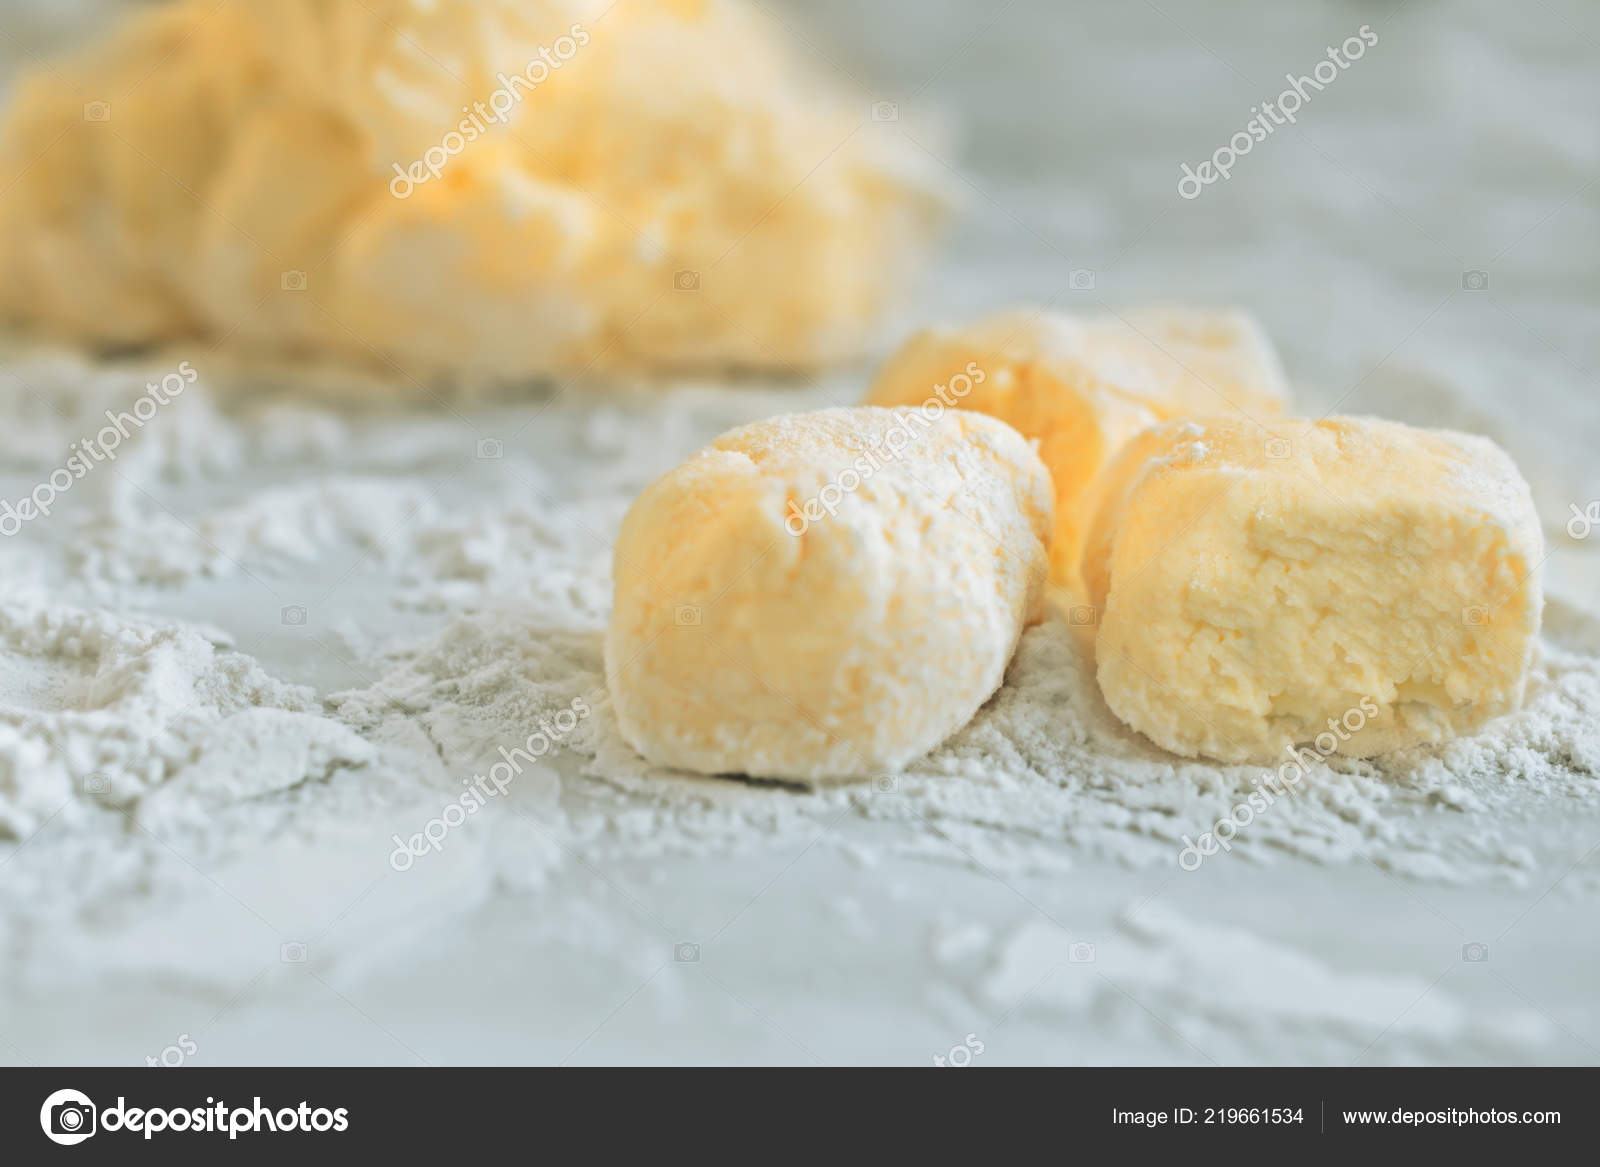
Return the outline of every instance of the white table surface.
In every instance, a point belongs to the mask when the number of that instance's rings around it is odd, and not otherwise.
[[[103,941],[9,986],[0,1002],[0,1062],[139,1064],[185,1033],[198,1045],[193,1063],[930,1063],[974,1033],[985,1045],[975,1063],[1600,1062],[1600,936],[1594,928],[1600,798],[1524,827],[1548,844],[1526,885],[1457,886],[1400,879],[1368,865],[1210,863],[1194,875],[1105,863],[1061,847],[1064,873],[999,876],[960,859],[894,857],[894,834],[917,829],[846,816],[823,845],[778,836],[743,853],[563,864],[535,891],[488,890],[452,869],[390,882],[372,857],[266,847],[219,870],[198,871],[186,902],[103,924]],[[1526,5],[1407,3],[1246,4],[826,3],[805,16],[821,66],[866,79],[869,98],[901,102],[906,120],[862,132],[920,134],[919,100],[965,121],[965,143],[945,156],[968,200],[936,269],[884,343],[908,322],[1046,298],[1069,310],[1158,298],[1241,302],[1264,318],[1308,406],[1481,428],[1503,441],[1527,468],[1552,531],[1573,503],[1600,496],[1593,451],[1600,440],[1600,127],[1600,12],[1575,0]],[[1121,915],[1131,909],[1235,928],[1326,969],[1334,992],[1357,992],[1365,975],[1417,985],[1416,999],[1369,1033],[1252,1015],[1249,968],[1234,982],[1113,985]],[[276,676],[332,692],[366,683],[345,664],[278,626],[278,602],[237,578],[124,593],[119,602],[228,629]],[[1363,22],[1379,31],[1379,46],[1303,113],[1301,130],[1273,138],[1193,204],[1176,197],[1177,164],[1209,155],[1288,70],[1303,71]],[[448,616],[394,609],[395,584],[371,563],[344,577],[354,551],[340,547],[280,585],[327,596],[319,620],[352,621],[370,638],[437,629]],[[507,453],[532,458],[559,491],[582,481],[571,435],[603,397],[572,390]],[[471,437],[512,432],[530,405],[505,401],[464,408],[462,422],[410,404],[351,426],[460,427],[461,461],[472,461]],[[1099,947],[1095,964],[1042,962],[1031,989],[996,975],[1018,938],[1061,922]],[[1600,607],[1600,546],[1562,546],[1550,565],[1552,590]],[[865,367],[775,393],[797,406],[858,395]],[[1485,1021],[1437,1038],[1416,1019],[1441,1002]],[[709,436],[687,423],[662,438],[663,467]],[[1536,1037],[1491,1038],[1495,1017],[1539,1018]],[[491,486],[469,467],[450,496],[464,509]],[[753,418],[771,411],[774,393],[738,388]],[[285,937],[308,941],[306,963],[278,959]],[[224,488],[237,497],[273,481],[245,473]],[[1490,272],[1486,293],[1462,289],[1467,269]],[[1463,943],[1488,942],[1490,961],[1463,962]],[[1095,272],[1093,290],[1068,289],[1073,268]],[[674,961],[678,943],[700,944],[698,962]],[[882,858],[862,866],[841,840]]]

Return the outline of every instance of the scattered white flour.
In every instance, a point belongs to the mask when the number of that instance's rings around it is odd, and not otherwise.
[[[1415,977],[1340,971],[1293,948],[1238,928],[1186,918],[1158,904],[1123,911],[1116,925],[1117,943],[1076,942],[1044,923],[1024,923],[998,945],[977,989],[992,1010],[1024,1014],[1031,1009],[1085,1018],[1121,1015],[1123,1025],[1172,1031],[1194,1059],[1227,1065],[1250,1053],[1260,1058],[1291,1033],[1306,1060],[1380,1064],[1391,1059],[1394,1046],[1427,1054],[1431,1059],[1472,1057],[1498,1062],[1526,1055],[1551,1037],[1552,1024],[1530,1007],[1489,1013],[1461,999],[1450,989]]]
[[[0,831],[24,839],[56,815],[71,823],[85,822],[91,804],[129,812],[143,820],[234,804],[328,775],[335,767],[365,765],[376,751],[353,731],[321,717],[320,704],[311,688],[274,681],[251,658],[217,648],[218,634],[164,622],[146,622],[15,598],[0,606],[0,664],[6,684],[0,711]]]
[[[453,918],[499,889],[531,894],[557,875],[582,879],[663,856],[839,854],[868,882],[891,856],[959,864],[1006,881],[1109,863],[1180,874],[1178,851],[1244,800],[1260,770],[1173,759],[1128,732],[1110,714],[1059,616],[1027,632],[1001,692],[952,741],[898,775],[815,789],[657,772],[620,739],[604,689],[600,639],[609,612],[611,540],[624,511],[642,484],[719,431],[756,415],[831,403],[833,395],[699,390],[472,410],[471,425],[446,410],[410,406],[371,418],[274,398],[222,396],[204,375],[118,454],[71,490],[63,509],[0,546],[0,865],[9,892],[0,914],[0,985],[52,985],[65,968],[139,968],[236,992],[284,935],[316,938],[339,923],[320,965],[332,984],[357,977],[398,943],[395,930]],[[1514,886],[1567,869],[1589,842],[1550,833],[1549,822],[1600,811],[1600,619],[1554,599],[1526,710],[1470,739],[1373,763],[1334,758],[1238,833],[1230,852],[1206,863],[1375,865],[1399,880]],[[1198,935],[1141,913],[1101,971],[1166,1016],[1188,1017],[1182,1039],[1215,1056],[1251,1057],[1250,1036],[1282,1024],[1349,1061],[1353,1042],[1416,987],[1407,978],[1342,975],[1249,934]],[[0,365],[0,405],[15,411],[0,440],[3,497],[17,498],[105,408],[120,408],[169,365],[96,366],[74,357],[32,354]],[[381,581],[300,640],[261,638],[240,654],[223,631],[186,621],[191,596],[249,596],[262,582],[327,570],[333,590],[352,563],[368,563]],[[494,764],[577,698],[590,712],[474,818],[398,878],[390,855]],[[1041,962],[1061,962],[1059,935],[1003,938],[957,919],[935,942],[936,963],[988,961],[984,1007],[1010,1009]],[[1526,1016],[1475,1022],[1447,992],[1406,1015],[1399,1034],[1414,1047],[1524,1051],[1541,1036]],[[1074,1016],[1123,1006],[1103,979],[1074,981],[1071,960],[1026,1005]],[[1317,986],[1317,1005],[1291,1009],[1277,987],[1255,1006],[1230,1004],[1232,979],[1252,962]],[[181,938],[197,896],[232,896],[242,904],[240,935],[198,947]],[[308,923],[261,918],[248,887],[282,889],[305,871]],[[337,656],[341,681],[312,688],[273,676],[307,677]],[[834,914],[843,928],[871,930],[855,899]],[[527,425],[541,428],[540,461],[519,452]]]
[[[263,397],[247,416],[228,416],[219,408],[212,390],[212,367],[203,352],[178,351],[144,355],[135,361],[99,363],[70,350],[30,347],[6,352],[0,362],[0,405],[9,423],[0,433],[0,466],[46,472],[63,464],[73,443],[93,438],[108,424],[107,411],[115,415],[129,412],[148,387],[187,363],[197,378],[140,425],[123,422],[127,437],[115,439],[111,460],[101,461],[72,490],[108,489],[103,480],[120,477],[144,485],[206,481],[237,472],[246,465],[287,464],[303,469],[349,446],[348,422],[325,409],[312,409],[282,395]]]
[[[430,491],[417,483],[333,477],[306,484],[260,490],[239,504],[184,519],[134,489],[114,491],[112,503],[98,520],[82,525],[69,552],[69,567],[84,581],[180,585],[200,577],[212,578],[314,562],[327,550],[351,545],[383,562],[412,522],[428,520],[436,510]]]

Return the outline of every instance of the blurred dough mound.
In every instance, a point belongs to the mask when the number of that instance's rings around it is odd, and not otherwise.
[[[40,67],[19,81],[0,132],[0,173],[16,177],[0,195],[0,314],[23,326],[107,348],[223,338],[251,353],[334,357],[397,368],[406,375],[505,378],[604,370],[814,367],[855,354],[874,318],[909,277],[945,207],[919,150],[867,124],[869,105],[819,82],[756,6],[736,0],[182,0],[139,12],[103,45],[64,65]]]

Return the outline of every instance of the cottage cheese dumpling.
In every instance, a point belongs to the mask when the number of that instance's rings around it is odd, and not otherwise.
[[[1084,574],[1099,617],[1096,645],[1098,676],[1106,701],[1122,720],[1173,753],[1238,762],[1284,762],[1292,749],[1363,756],[1447,739],[1519,708],[1540,622],[1542,536],[1528,488],[1505,452],[1484,438],[1364,418],[1268,424],[1225,418],[1164,424],[1129,445],[1106,477],[1107,500],[1088,543]]]
[[[944,210],[945,192],[927,157],[897,134],[863,130],[870,101],[819,82],[759,5],[742,0],[182,0],[138,7],[105,42],[74,59],[25,73],[14,85],[0,135],[0,318],[88,343],[123,346],[198,338],[259,354],[331,355],[418,377],[514,378],[585,370],[816,366],[856,353],[877,315],[910,276]]]
[[[1021,310],[991,316],[959,330],[927,330],[913,337],[881,370],[866,399],[873,405],[911,405],[935,398],[1000,418],[1039,443],[1040,454],[1055,480],[1056,516],[1051,553],[1053,578],[1075,587],[1083,540],[1099,497],[1098,476],[1127,441],[1144,428],[1171,417],[1232,412],[1255,418],[1280,415],[1288,396],[1287,383],[1269,342],[1254,321],[1243,312],[1154,307],[1099,319]]]
[[[899,767],[931,749],[964,725],[999,685],[1024,626],[1039,615],[1046,576],[1051,493],[1048,474],[1026,441],[1002,422],[972,413],[855,408],[785,416],[733,430],[647,488],[625,518],[615,551],[615,607],[605,643],[607,678],[622,733],[652,763],[698,771],[808,780],[868,775]]]
[[[1100,376],[1121,391],[1150,403],[1165,418],[1200,415],[1215,416],[1276,417],[1289,405],[1289,386],[1278,356],[1260,323],[1248,313],[1235,309],[1204,309],[1174,306],[1123,309],[1119,314],[1090,318],[1084,322],[1089,341],[1086,358]]]

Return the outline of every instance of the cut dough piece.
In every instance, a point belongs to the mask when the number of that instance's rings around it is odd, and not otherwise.
[[[1195,414],[1270,417],[1280,414],[1288,398],[1288,387],[1276,356],[1260,327],[1244,312],[1157,307],[1098,319],[1019,309],[989,317],[959,330],[927,330],[913,337],[881,370],[866,399],[873,405],[911,405],[935,398],[1000,418],[1039,443],[1040,454],[1055,480],[1056,516],[1051,553],[1053,578],[1076,589],[1083,542],[1099,496],[1097,481],[1102,470],[1135,433],[1162,420]]]
[[[1295,746],[1359,756],[1445,740],[1519,707],[1540,621],[1542,536],[1528,487],[1506,454],[1488,439],[1364,418],[1257,424],[1228,418],[1165,424],[1132,442],[1106,476],[1107,501],[1090,538],[1084,566],[1090,601],[1100,610],[1096,647],[1099,683],[1109,705],[1123,721],[1174,753],[1238,762],[1283,762]]]
[[[730,431],[646,489],[627,514],[614,552],[615,605],[605,644],[607,678],[623,736],[652,763],[695,771],[807,780],[870,775],[897,768],[928,751],[964,725],[998,687],[1024,626],[1041,615],[1051,514],[1050,476],[1025,440],[1002,422],[969,412],[854,408],[783,416]]]

